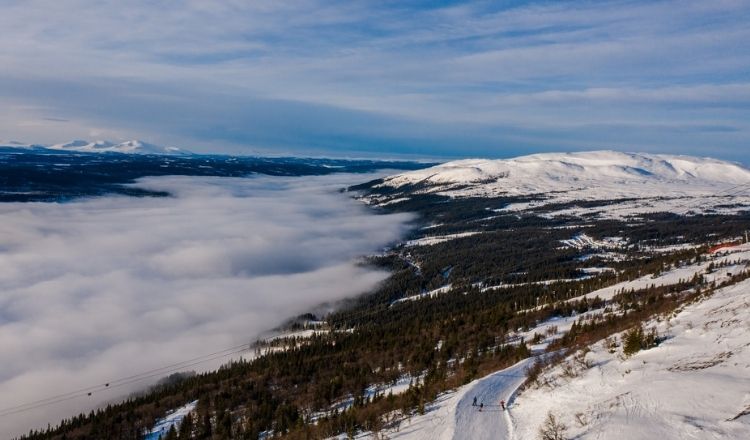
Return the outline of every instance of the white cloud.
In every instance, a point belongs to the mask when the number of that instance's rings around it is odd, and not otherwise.
[[[286,319],[321,304],[357,295],[374,287],[387,274],[357,266],[356,257],[377,250],[402,236],[409,215],[376,215],[334,190],[352,181],[361,182],[370,175],[295,178],[261,177],[249,179],[174,177],[143,179],[139,186],[168,190],[177,196],[168,198],[104,197],[61,204],[41,203],[0,205],[0,409],[119,378],[247,342]],[[110,392],[3,418],[0,433],[6,436],[44,425],[118,395]]]

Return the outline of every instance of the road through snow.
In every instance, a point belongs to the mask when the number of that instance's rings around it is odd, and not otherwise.
[[[534,361],[533,357],[521,361],[514,365],[478,380],[471,384],[455,408],[455,427],[453,439],[458,440],[509,439],[513,438],[513,429],[511,421],[512,402],[516,391],[526,378],[526,368]],[[472,405],[475,396],[477,400],[477,405],[484,403],[482,411]],[[504,412],[499,405],[500,400],[505,400],[508,409]]]

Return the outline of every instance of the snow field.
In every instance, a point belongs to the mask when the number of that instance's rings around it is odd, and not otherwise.
[[[594,345],[586,359],[593,367],[575,372],[573,378],[561,365],[544,374],[539,381],[546,385],[524,391],[518,399],[513,411],[518,439],[535,439],[548,411],[554,413],[568,428],[567,437],[581,439],[619,438],[626,439],[750,439],[750,416],[737,416],[750,409],[750,389],[748,383],[750,366],[750,280],[719,290],[706,300],[686,307],[671,319],[650,321],[645,327],[655,326],[658,332],[668,338],[657,347],[637,353],[629,358],[623,357],[621,348],[611,350],[604,341]]]
[[[619,292],[623,291],[644,289],[652,285],[657,287],[678,284],[680,280],[685,281],[692,279],[696,274],[704,275],[709,282],[716,281],[717,283],[729,278],[732,273],[736,273],[744,267],[744,262],[738,265],[718,269],[711,274],[706,271],[712,262],[716,264],[737,261],[743,262],[750,261],[750,244],[742,244],[724,252],[711,255],[711,260],[671,269],[655,276],[651,274],[646,275],[631,281],[625,281],[566,300],[570,302],[582,299],[598,297],[606,301],[611,299]]]

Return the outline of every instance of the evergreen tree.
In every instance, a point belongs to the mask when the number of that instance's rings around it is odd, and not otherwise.
[[[642,326],[640,324],[634,327],[625,334],[623,346],[623,352],[626,356],[630,356],[634,354],[643,348],[644,348],[644,335]]]
[[[183,419],[181,425],[180,424],[179,437],[181,440],[190,439],[192,435],[193,427],[193,421],[192,414],[188,413]]]
[[[169,430],[167,434],[164,438],[164,440],[177,440],[178,436],[177,437],[177,432],[174,426],[175,425],[172,425]]]

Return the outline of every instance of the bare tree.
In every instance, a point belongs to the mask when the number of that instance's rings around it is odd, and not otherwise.
[[[548,412],[547,417],[544,423],[540,428],[539,433],[539,440],[567,440],[565,434],[567,431],[567,426],[558,420],[552,412]]]

